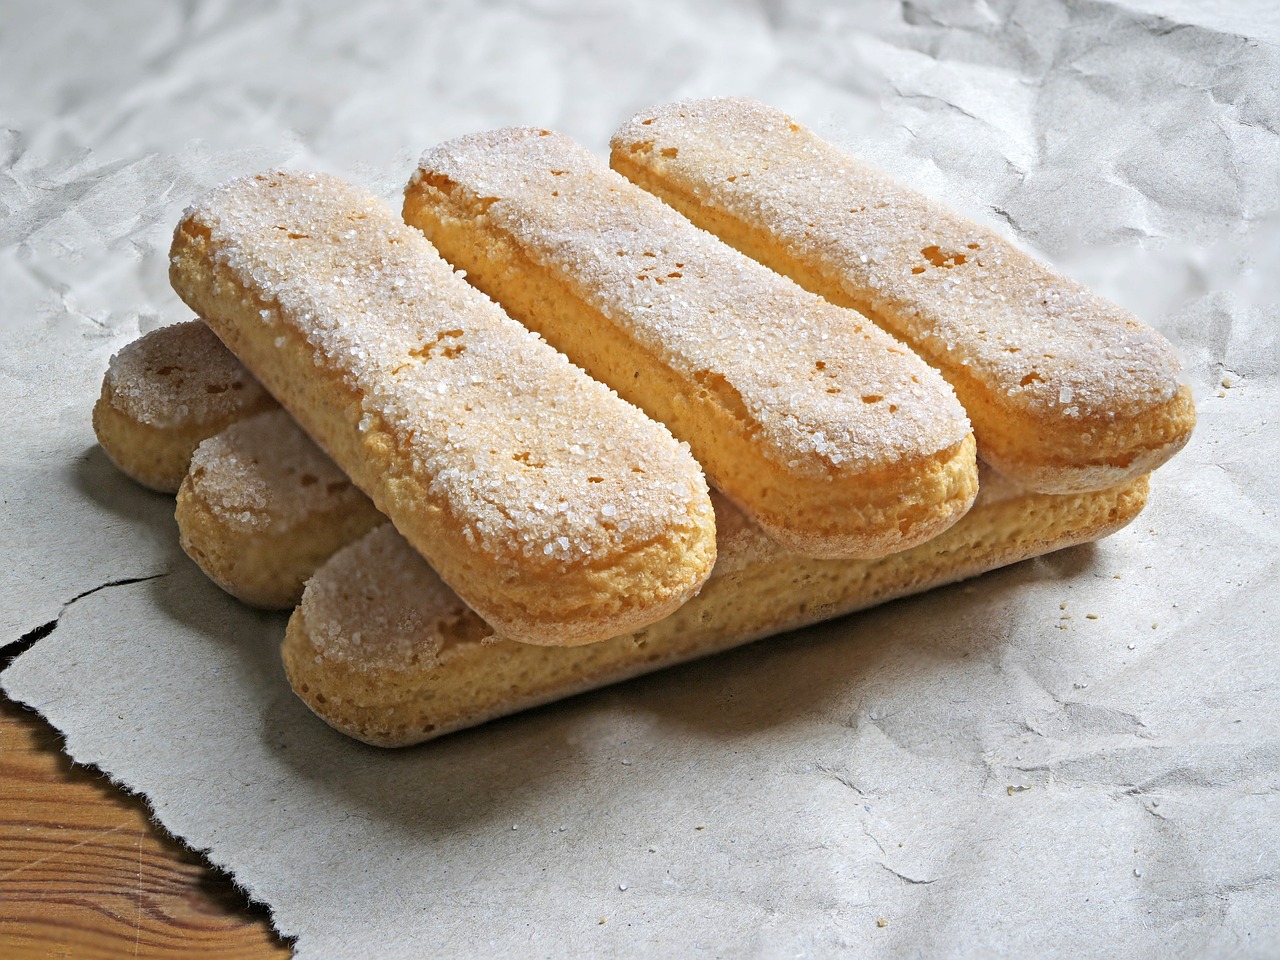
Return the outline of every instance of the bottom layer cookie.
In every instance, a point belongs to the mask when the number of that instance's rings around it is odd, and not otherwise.
[[[1146,504],[1147,479],[1090,494],[1050,495],[1020,492],[992,472],[984,470],[978,502],[961,521],[935,539],[897,554],[873,560],[816,560],[787,555],[723,501],[716,499],[719,561],[700,594],[664,620],[638,632],[579,647],[534,646],[501,639],[457,598],[388,524],[335,554],[313,577],[289,623],[282,650],[286,673],[296,693],[319,717],[339,731],[376,746],[407,746],[571,695],[972,576],[1042,554],[1104,537],[1128,524]]]

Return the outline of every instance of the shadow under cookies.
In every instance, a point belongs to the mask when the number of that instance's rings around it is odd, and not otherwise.
[[[87,499],[114,515],[142,524],[173,513],[174,496],[145,488],[128,477],[113,463],[102,447],[95,443],[88,447],[65,468],[71,486]]]

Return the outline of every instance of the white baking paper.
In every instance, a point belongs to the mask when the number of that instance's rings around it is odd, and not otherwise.
[[[0,330],[0,538],[0,644],[41,635],[3,674],[3,687],[65,732],[68,753],[147,797],[157,818],[263,901],[300,956],[1280,956],[1280,659],[1274,654],[1280,573],[1277,416],[1280,409],[1280,128],[1278,22],[1273,4],[1055,0],[647,4],[495,0],[489,3],[48,3],[7,2],[0,31]],[[181,208],[208,185],[274,164],[330,170],[370,185],[393,202],[419,151],[450,136],[511,123],[558,127],[603,154],[610,132],[637,108],[679,97],[742,93],[769,101],[919,186],[1002,228],[1166,332],[1182,352],[1201,418],[1191,445],[1156,476],[1147,512],[1110,540],[400,752],[377,751],[333,734],[289,694],[275,651],[285,619],[249,611],[212,588],[177,549],[171,502],[121,478],[94,443],[88,417],[109,354],[145,330],[189,316],[166,285],[166,249]]]

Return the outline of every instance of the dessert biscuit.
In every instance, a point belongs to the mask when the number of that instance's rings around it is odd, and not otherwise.
[[[1130,314],[1019,250],[1005,240],[859,162],[776,110],[745,98],[683,101],[643,111],[622,126],[612,139],[611,166],[733,246],[832,301],[858,310],[912,347],[951,382],[972,421],[981,457],[1026,487],[1050,493],[1104,488],[1152,471],[1185,445],[1194,423],[1194,406],[1169,343]]]
[[[314,575],[289,623],[281,652],[290,684],[306,705],[337,730],[376,746],[405,746],[567,696],[980,573],[1042,553],[1099,538],[1123,527],[1142,509],[1148,488],[1145,477],[1106,491],[1066,495],[1028,494],[984,472],[982,492],[971,512],[937,538],[900,553],[873,560],[811,560],[786,553],[722,499],[716,497],[719,558],[712,576],[701,592],[663,621],[629,635],[572,649],[522,644],[499,638],[446,587],[390,527],[380,527],[338,553]]]
[[[119,468],[138,483],[164,493],[176,493],[197,445],[234,421],[274,407],[276,403],[200,319],[196,319],[159,328],[126,345],[111,358],[93,414],[93,426],[101,447]]]
[[[455,274],[425,239],[365,192],[328,176],[273,171],[217,187],[188,211],[175,232],[170,274],[179,293],[472,608],[506,636],[531,643],[582,644],[639,628],[668,614],[698,589],[714,563],[714,520],[702,472],[690,454],[667,430],[590,378]]]
[[[512,129],[467,136],[426,152],[406,191],[404,213],[477,286],[593,375],[686,439],[714,484],[787,549],[810,556],[867,557],[896,552],[935,536],[964,514],[977,491],[974,441],[964,412],[947,383],[906,347],[851,310],[836,307],[723,244],[618,175],[568,138],[541,129]]]
[[[387,520],[283,410],[277,409],[238,422],[199,444],[177,496],[176,516],[182,548],[216,584],[249,605],[271,609],[290,609],[300,600],[306,579],[334,552]]]

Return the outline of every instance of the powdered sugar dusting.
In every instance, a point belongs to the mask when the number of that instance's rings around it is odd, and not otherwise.
[[[510,129],[460,138],[424,154],[417,177],[442,175],[485,201],[488,224],[509,234],[543,266],[561,270],[583,298],[698,388],[714,393],[736,412],[765,455],[799,474],[827,475],[936,452],[960,441],[968,432],[967,418],[948,385],[918,357],[855,312],[836,307],[719,242],[655,198],[626,181],[565,136],[532,129]]]
[[[429,493],[461,520],[465,536],[490,555],[553,564],[580,564],[691,525],[690,514],[709,509],[700,467],[668,431],[582,372],[455,274],[420,233],[406,226],[373,197],[329,176],[275,172],[218,187],[188,212],[194,226],[208,231],[216,258],[259,298],[267,318],[276,316],[307,337],[316,364],[336,369],[362,398],[359,428],[385,430],[407,457],[414,472],[429,479]]]
[[[231,419],[239,412],[265,402],[265,390],[201,320],[190,320],[157,329],[126,345],[110,359],[106,376],[113,406],[134,421],[160,429],[177,428],[222,418]]]
[[[1177,390],[1178,364],[1168,343],[1128,313],[1023,253],[999,237],[884,176],[832,146],[772,108],[748,99],[712,99],[670,104],[639,114],[619,130],[612,143],[710,204],[760,226],[799,257],[841,277],[845,292],[877,317],[898,317],[889,326],[945,372],[968,368],[982,381],[1001,384],[1011,406],[1056,411],[1065,418],[1115,416],[1116,411],[1169,400]]]
[[[236,423],[200,444],[194,453],[188,475],[192,490],[221,521],[242,528],[270,531],[274,535],[283,534],[302,521],[335,510],[350,509],[366,499],[325,453],[299,428],[286,411],[276,409]]]

